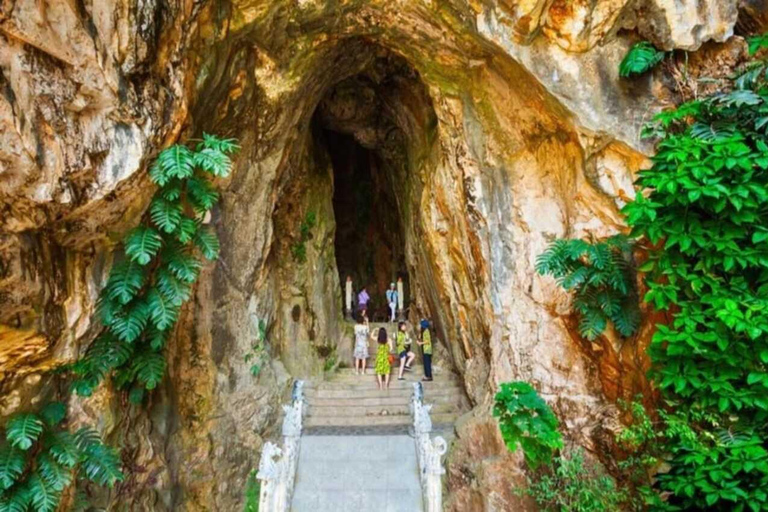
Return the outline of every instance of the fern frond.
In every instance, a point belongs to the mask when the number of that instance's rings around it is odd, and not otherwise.
[[[146,327],[150,314],[148,305],[143,299],[135,299],[131,303],[113,312],[111,323],[107,326],[112,334],[122,341],[129,343],[134,342],[141,334]]]
[[[607,324],[605,316],[597,309],[592,309],[581,315],[579,326],[580,334],[585,338],[591,341],[597,338],[604,330]]]
[[[66,412],[67,410],[65,404],[58,402],[52,402],[47,404],[42,410],[40,415],[47,426],[53,427],[61,423],[66,416]]]
[[[606,290],[602,290],[597,295],[596,299],[600,308],[607,316],[611,317],[620,311],[621,307],[620,298],[611,293]]]
[[[166,179],[177,178],[183,179],[192,176],[194,169],[194,155],[192,151],[185,146],[177,144],[164,150],[158,155],[157,162],[161,169]]]
[[[634,44],[629,51],[620,64],[619,69],[619,73],[621,77],[627,77],[642,74],[656,66],[665,57],[665,53],[658,50],[650,43],[646,41],[642,41]]]
[[[182,192],[182,184],[179,179],[172,180],[159,191],[160,196],[169,201],[177,201],[181,198]]]
[[[35,441],[37,441],[43,431],[43,422],[38,416],[28,413],[23,413],[14,416],[9,420],[6,426],[6,438],[12,446],[25,451],[32,447]]]
[[[52,489],[59,492],[68,487],[72,480],[72,471],[56,462],[54,459],[45,453],[42,453],[36,458],[39,474]]]
[[[55,512],[61,499],[61,493],[56,489],[36,472],[31,475],[28,483],[32,506],[35,512]]]
[[[18,485],[4,493],[0,493],[0,512],[29,512],[32,503],[31,496],[27,483],[22,485]]]
[[[153,223],[166,233],[171,233],[177,229],[182,217],[182,206],[180,202],[167,200],[161,197],[156,197],[152,202],[150,206],[150,217]]]
[[[202,264],[191,254],[182,248],[175,248],[166,253],[164,259],[167,263],[170,270],[177,278],[187,283],[192,283],[196,280]]]
[[[179,224],[178,228],[176,232],[176,236],[177,240],[183,244],[185,244],[192,240],[198,228],[198,221],[194,219],[185,216],[181,220]]]
[[[590,272],[589,268],[583,266],[566,275],[559,280],[559,284],[566,290],[570,290],[579,286],[586,282],[586,281],[589,276]]]
[[[591,248],[590,244],[583,240],[579,239],[572,239],[566,241],[566,254],[568,258],[574,261],[580,260],[584,255]]]
[[[95,340],[89,348],[84,359],[90,364],[89,370],[103,378],[104,375],[128,361],[133,352],[133,347],[131,343],[120,340],[108,332],[104,332]]]
[[[600,270],[604,270],[611,264],[611,251],[604,243],[596,243],[588,246],[587,253],[590,263],[596,268]]]
[[[21,450],[11,445],[4,445],[0,446],[0,490],[6,490],[11,488],[19,479],[23,473],[26,466],[26,462],[25,453]]]
[[[240,146],[236,142],[235,138],[224,139],[205,133],[203,135],[203,140],[197,147],[198,152],[204,148],[213,149],[228,154],[232,154],[239,150]]]
[[[123,475],[120,466],[120,458],[116,450],[102,443],[97,433],[94,438],[95,432],[91,432],[88,437],[91,441],[81,446],[82,452],[81,463],[79,467],[80,473],[86,478],[101,486],[112,487],[119,481],[122,481]]]
[[[125,252],[132,260],[137,262],[142,265],[148,264],[157,253],[162,245],[162,239],[157,231],[151,227],[139,226],[131,231],[126,238],[125,243]]]
[[[634,296],[625,297],[621,305],[616,312],[609,316],[611,320],[621,335],[627,337],[633,335],[639,327],[641,318],[640,312]]]
[[[148,341],[151,348],[156,351],[161,351],[164,347],[166,342],[166,338],[169,331],[165,330],[162,331],[158,329],[152,324],[145,334],[146,336],[146,340]]]
[[[144,285],[145,279],[145,273],[143,267],[137,262],[131,259],[127,259],[115,265],[111,271],[105,290],[107,297],[112,300],[124,305],[131,301],[138,293]]]
[[[45,436],[45,443],[48,451],[57,463],[67,468],[73,469],[79,460],[80,454],[76,437],[67,430],[61,430],[49,434]]]
[[[209,210],[215,205],[219,198],[218,194],[213,187],[208,179],[204,176],[195,176],[187,180],[187,190],[189,194],[189,199],[193,206],[196,212],[200,213]]]
[[[195,164],[201,169],[218,177],[226,177],[229,173],[231,162],[228,156],[224,153],[216,149],[206,147],[199,150],[194,154]]]
[[[194,238],[194,243],[200,250],[205,258],[209,260],[213,260],[217,258],[220,250],[220,247],[218,238],[211,228],[203,228],[198,230]]]
[[[173,326],[178,318],[179,310],[178,306],[174,304],[174,301],[167,297],[155,288],[152,288],[148,294],[148,302],[151,319],[154,325],[158,330],[163,331]]]
[[[152,165],[149,170],[149,174],[151,181],[161,187],[166,185],[170,181],[170,177],[167,176],[164,171],[158,160],[156,160]]]
[[[190,298],[191,288],[187,282],[179,280],[168,268],[160,268],[157,274],[157,286],[164,296],[170,300],[173,305],[180,306]]]
[[[157,352],[146,351],[133,360],[132,369],[140,382],[143,384],[146,389],[151,390],[155,388],[162,380],[165,372],[166,362],[162,354]]]

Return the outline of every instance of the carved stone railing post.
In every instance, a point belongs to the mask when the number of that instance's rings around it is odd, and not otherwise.
[[[279,447],[271,442],[266,442],[263,448],[257,476],[261,483],[259,512],[287,512],[290,508],[299,456],[304,404],[303,393],[303,381],[295,381],[292,393],[292,404],[282,406],[285,413],[282,425],[283,446]]]
[[[424,508],[426,512],[442,512],[442,476],[445,472],[442,463],[442,457],[447,451],[447,443],[441,436],[431,438],[432,424],[429,413],[433,405],[423,405],[423,388],[421,382],[416,382],[414,386],[411,408],[413,419],[414,433]]]

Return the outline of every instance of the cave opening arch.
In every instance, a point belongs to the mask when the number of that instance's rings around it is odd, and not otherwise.
[[[313,87],[317,100],[304,106],[308,114],[301,119],[290,177],[272,215],[279,248],[272,255],[287,286],[304,290],[284,307],[278,326],[289,371],[298,375],[313,373],[307,363],[293,364],[308,358],[307,349],[298,346],[304,339],[325,360],[332,351],[339,361],[351,359],[352,344],[344,340],[334,348],[334,339],[344,339],[343,300],[345,277],[352,276],[355,295],[365,285],[372,298],[369,310],[372,320],[385,320],[388,312],[384,293],[391,283],[403,280],[405,315],[414,325],[422,316],[438,319],[440,315],[430,267],[430,255],[425,251],[420,217],[424,199],[424,187],[440,159],[436,144],[437,118],[427,89],[416,70],[404,58],[375,43],[355,40],[339,44],[335,53],[340,63],[331,82],[326,76],[311,77],[323,85]],[[306,247],[297,248],[297,237],[310,218],[313,226]],[[312,311],[308,326],[301,326],[300,311]],[[346,68],[350,51],[358,51]],[[302,268],[312,268],[311,275]]]

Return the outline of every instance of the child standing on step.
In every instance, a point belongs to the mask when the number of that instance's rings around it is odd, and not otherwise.
[[[432,356],[432,348],[431,333],[429,327],[429,323],[426,319],[422,319],[420,323],[421,331],[420,338],[417,342],[422,348],[423,353],[424,375],[423,381],[433,381],[432,372],[431,358]]]
[[[380,328],[378,331],[377,338],[378,344],[375,363],[375,371],[377,378],[378,390],[389,389],[389,385],[391,366],[389,360],[389,352],[393,349],[391,342],[389,342],[385,328]]]
[[[360,375],[361,374],[365,375],[367,359],[369,356],[368,348],[369,330],[367,317],[362,313],[357,319],[357,323],[354,328],[355,339],[354,354],[356,374]]]
[[[411,365],[416,355],[411,350],[411,340],[406,331],[406,326],[405,322],[399,322],[396,337],[396,346],[400,361],[398,380],[404,380],[403,374],[404,370],[411,370]]]

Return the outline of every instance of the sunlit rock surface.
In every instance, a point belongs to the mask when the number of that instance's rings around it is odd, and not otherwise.
[[[534,273],[534,260],[556,236],[606,236],[625,229],[619,213],[651,148],[638,136],[643,122],[677,97],[659,71],[633,80],[619,80],[618,64],[632,42],[645,37],[664,49],[705,47],[727,69],[743,56],[743,41],[731,37],[739,15],[736,1],[494,0],[105,1],[1,0],[0,11],[0,417],[35,405],[60,391],[50,370],[80,355],[99,330],[90,317],[112,262],[111,252],[123,232],[139,220],[153,191],[145,169],[159,148],[208,132],[238,138],[242,146],[232,176],[219,182],[223,197],[211,220],[222,242],[221,259],[205,269],[168,348],[169,375],[143,410],[130,408],[106,385],[90,400],[71,399],[76,420],[90,419],[124,449],[132,474],[106,501],[144,510],[236,510],[263,440],[271,435],[291,377],[320,376],[333,357],[348,362],[352,342],[342,321],[341,294],[335,256],[334,171],[325,129],[348,135],[374,155],[382,186],[398,201],[394,210],[415,306],[411,317],[431,316],[438,334],[437,364],[457,371],[476,410],[459,426],[448,464],[448,510],[522,510],[528,505],[507,489],[525,481],[519,456],[507,454],[490,415],[490,401],[500,381],[531,380],[558,412],[570,440],[602,448],[615,421],[614,399],[648,391],[644,350],[650,335],[650,319],[635,340],[619,340],[611,333],[591,344],[579,338],[566,296],[553,282]],[[256,340],[260,320],[269,322],[268,360],[255,378],[245,357]],[[301,261],[292,253],[308,211],[318,216]],[[745,3],[743,23],[764,24],[759,1]],[[330,92],[346,79],[346,96]]]

